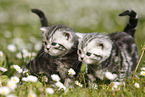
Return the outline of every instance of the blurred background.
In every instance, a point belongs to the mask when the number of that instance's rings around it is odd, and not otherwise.
[[[0,51],[3,51],[5,55],[9,55],[8,56],[11,61],[16,63],[18,55],[18,51],[19,52],[24,49],[30,52],[36,52],[36,54],[41,47],[41,42],[42,38],[41,36],[42,32],[39,30],[41,25],[38,16],[31,12],[32,7],[33,8],[37,8],[42,10],[46,15],[50,24],[61,24],[66,25],[72,28],[77,32],[91,32],[110,33],[123,30],[128,20],[128,17],[119,17],[118,14],[128,9],[132,9],[132,10],[136,11],[139,16],[139,21],[138,26],[135,37],[136,42],[138,49],[139,54],[141,55],[142,50],[141,50],[143,45],[145,41],[145,0],[0,0]],[[145,58],[145,57],[142,61],[143,62]]]

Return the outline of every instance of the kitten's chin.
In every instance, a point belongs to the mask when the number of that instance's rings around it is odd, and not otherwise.
[[[97,63],[93,60],[84,60],[82,61],[86,64],[92,64]]]

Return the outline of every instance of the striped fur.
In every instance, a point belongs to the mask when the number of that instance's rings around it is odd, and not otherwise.
[[[65,83],[66,87],[70,83],[65,81],[69,81],[69,79],[73,80],[75,79],[74,76],[70,76],[68,75],[68,71],[71,67],[72,68],[74,69],[76,73],[75,77],[77,77],[78,72],[79,73],[81,66],[81,62],[78,61],[77,49],[78,41],[77,37],[74,31],[70,28],[66,26],[58,24],[54,25],[49,25],[45,16],[43,12],[37,9],[33,9],[32,11],[37,14],[40,18],[43,32],[43,44],[41,49],[38,53],[34,60],[31,61],[27,66],[30,70],[32,74],[37,75],[39,75],[39,73],[43,73],[45,76],[46,74],[49,79],[49,84],[53,83],[53,82],[50,76],[53,74],[57,74],[60,76],[61,80],[61,82]]]
[[[118,80],[121,81],[130,77],[131,77],[134,71],[138,61],[138,53],[136,44],[134,38],[134,36],[136,29],[138,19],[136,13],[133,11],[128,10],[120,14],[120,16],[129,15],[130,17],[129,22],[125,28],[123,32],[116,32],[106,35],[101,34],[96,32],[97,33],[89,33],[83,34],[77,33],[79,40],[78,50],[79,60],[86,64],[87,64],[87,76],[89,80],[88,82],[89,84],[94,83],[110,82],[108,81],[110,80],[106,79],[105,74],[106,72],[110,72],[113,74],[117,75],[117,76],[114,80],[114,81]]]
[[[138,16],[135,11],[131,10],[127,10],[119,14],[119,16],[124,16],[128,15],[130,17],[128,22],[126,26],[123,31],[128,33],[129,34],[134,37],[135,32],[137,27],[138,20]]]

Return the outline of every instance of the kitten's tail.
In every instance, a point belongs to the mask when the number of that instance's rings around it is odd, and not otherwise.
[[[124,16],[128,15],[129,16],[129,20],[126,26],[123,31],[128,33],[129,34],[134,37],[135,32],[137,27],[138,21],[138,16],[135,11],[131,10],[127,10],[119,14],[119,16]]]
[[[31,9],[32,12],[36,14],[40,17],[41,25],[43,27],[48,27],[49,25],[47,19],[45,15],[41,10],[37,9]]]

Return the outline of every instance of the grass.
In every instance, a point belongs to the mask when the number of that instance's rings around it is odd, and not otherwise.
[[[24,1],[16,0],[0,0],[0,51],[3,51],[4,57],[0,59],[0,66],[7,68],[12,72],[1,76],[3,86],[7,85],[7,80],[12,76],[16,74],[15,70],[11,68],[11,65],[17,64],[21,67],[29,61],[29,57],[25,58],[19,58],[15,56],[22,51],[21,50],[25,48],[28,52],[33,52],[37,53],[41,45],[41,32],[39,31],[40,23],[39,18],[34,14],[30,12],[31,8],[37,8],[43,10],[48,18],[49,24],[63,24],[68,26],[72,28],[77,32],[93,32],[110,33],[118,31],[122,31],[128,19],[127,17],[120,17],[117,15],[127,9],[133,9],[138,13],[139,17],[139,21],[138,26],[135,37],[136,43],[138,48],[139,56],[143,55],[142,53],[144,46],[145,38],[145,17],[144,8],[145,1],[141,0],[131,0],[133,1],[128,0],[124,1],[120,0],[103,0],[105,1],[99,0],[63,0],[59,1],[53,0],[39,0],[35,1],[31,0],[22,0]],[[98,89],[94,89],[82,88],[78,86],[74,86],[77,88],[72,88],[65,94],[63,90],[57,91],[52,95],[45,93],[45,89],[49,86],[43,86],[39,81],[35,83],[28,82],[18,83],[16,89],[11,93],[19,96],[17,97],[27,96],[31,89],[40,97],[46,97],[48,96],[53,97],[57,97],[61,96],[66,97],[68,96],[73,97],[114,97],[112,96],[119,97],[143,97],[145,94],[145,78],[139,75],[141,71],[140,68],[145,66],[144,59],[145,61],[145,56],[143,56],[136,73],[140,78],[135,77],[128,81],[125,86],[121,86],[120,90],[112,91],[112,86],[103,85],[98,87]],[[10,44],[14,44],[16,47],[16,52],[11,52],[6,48]],[[140,87],[138,88],[134,87],[135,82],[139,83]],[[7,58],[9,59],[7,63]]]

